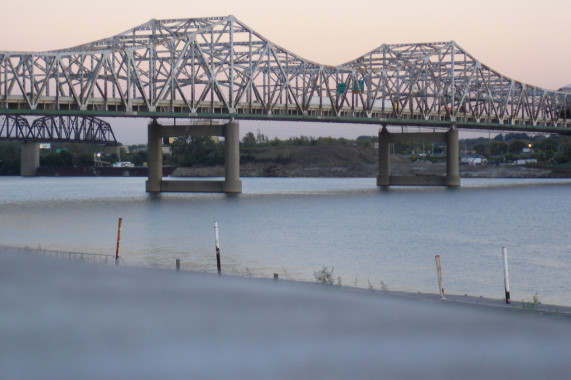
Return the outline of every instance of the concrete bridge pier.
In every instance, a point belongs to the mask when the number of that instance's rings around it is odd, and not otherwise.
[[[146,183],[146,191],[155,193],[157,192],[161,192],[162,170],[162,143],[161,126],[154,118],[148,126],[148,179]]]
[[[379,174],[377,178],[377,186],[390,186],[390,134],[384,125],[379,134]]]
[[[26,141],[21,144],[21,168],[20,172],[21,176],[35,176],[40,163],[39,155],[40,149],[40,142],[26,142]]]
[[[121,153],[121,147],[118,145],[105,145],[103,149],[103,153],[111,155],[114,154],[116,155],[118,160],[121,161],[121,156],[120,151]]]
[[[225,150],[225,180],[223,190],[226,193],[242,193],[242,183],[240,179],[240,167],[239,138],[239,124],[233,120],[224,126]]]
[[[458,130],[454,125],[446,134],[447,153],[446,170],[446,180],[445,185],[451,187],[456,187],[460,186],[459,163],[459,135]]]
[[[442,133],[389,133],[385,124],[379,134],[379,173],[377,177],[377,186],[389,186],[393,185],[402,186],[444,186],[455,187],[460,186],[459,165],[459,149],[458,130],[454,125],[448,132]],[[392,176],[390,168],[390,144],[397,142],[407,142],[411,140],[438,141],[446,143],[447,149],[446,176],[427,175],[405,176]]]
[[[233,120],[224,125],[205,124],[201,125],[184,125],[162,126],[154,118],[148,127],[148,179],[146,183],[146,191],[155,193],[162,192],[209,192],[242,193],[242,183],[240,179],[239,162],[239,124]],[[216,180],[162,180],[162,139],[177,136],[222,136],[225,140],[225,177],[224,181]]]

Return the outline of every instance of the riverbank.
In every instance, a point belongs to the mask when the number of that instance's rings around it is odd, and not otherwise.
[[[375,178],[378,174],[378,150],[349,144],[345,145],[333,145],[303,146],[245,149],[241,151],[240,177],[252,177],[347,178]],[[571,167],[562,167],[539,165],[488,164],[490,165],[460,165],[460,178],[571,178]],[[52,168],[42,167],[37,170],[37,176],[104,176],[127,177],[147,177],[147,167],[116,168],[112,167],[72,167]],[[446,175],[446,162],[432,162],[428,160],[418,160],[411,162],[410,158],[402,155],[395,154],[391,155],[391,174],[396,175]],[[163,176],[184,177],[223,177],[226,173],[223,165],[210,166],[196,165],[192,167],[163,167]]]
[[[345,166],[341,164],[332,166],[325,166],[321,165],[304,167],[297,164],[282,165],[278,164],[260,164],[246,163],[240,167],[240,176],[244,178],[250,177],[325,178],[375,178],[378,173],[378,164],[365,164],[358,166]],[[460,178],[571,178],[571,168],[506,165],[485,165],[475,166],[461,165],[460,170]],[[148,171],[146,167],[124,168],[100,167],[77,167],[49,168],[43,167],[38,169],[37,176],[60,177],[147,177]],[[432,163],[428,161],[411,162],[407,159],[399,158],[393,158],[391,169],[392,175],[441,175],[445,174],[446,167],[444,163]],[[224,166],[219,165],[211,167],[163,167],[163,176],[182,177],[224,177]]]
[[[28,378],[170,378],[174,377],[245,378],[373,378],[382,375],[389,378],[514,378],[529,379],[541,377],[563,379],[571,376],[571,365],[567,357],[571,344],[571,327],[567,321],[551,317],[491,310],[427,297],[416,300],[392,293],[359,291],[280,281],[238,278],[191,272],[97,265],[13,253],[3,249],[0,254],[0,319],[2,338],[0,342],[0,371],[5,379]]]
[[[312,282],[274,277],[273,280],[301,286],[315,286],[349,294],[382,296],[421,301],[422,302],[455,304],[487,309],[503,310],[509,312],[550,316],[557,319],[567,319],[571,322],[571,306],[545,304],[539,301],[535,303],[531,300],[512,300],[509,304],[505,304],[505,299],[497,299],[472,295],[446,294],[445,298],[441,298],[439,294],[433,293],[412,292],[384,289],[380,287],[373,287],[369,282],[369,289],[343,285],[326,285]],[[51,258],[89,263],[129,266],[122,257],[117,258],[113,255],[47,250],[41,249],[0,246],[0,253],[5,252],[47,258]],[[235,273],[226,271],[222,274],[226,277],[262,280],[270,280],[271,276],[255,275],[250,272]],[[215,272],[200,272],[182,269],[188,274],[196,273],[201,274],[211,274]],[[165,268],[159,269],[155,270],[165,270]]]
[[[334,145],[328,146],[274,148],[270,150],[252,150],[243,152],[240,168],[240,177],[290,177],[307,178],[311,177],[330,178],[375,178],[378,174],[378,152],[371,148],[364,148],[352,145]],[[571,178],[571,168],[533,165],[490,164],[488,165],[460,165],[460,178]],[[432,162],[428,160],[417,160],[413,162],[406,156],[395,154],[391,156],[391,174],[396,175],[446,175],[446,162]],[[201,166],[176,168],[171,175],[175,177],[193,177],[224,176],[224,167],[221,165],[212,167]]]

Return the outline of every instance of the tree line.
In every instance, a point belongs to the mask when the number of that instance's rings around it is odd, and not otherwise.
[[[460,144],[461,156],[468,154],[487,157],[491,160],[514,160],[521,157],[535,158],[540,162],[565,165],[571,164],[571,138],[567,136],[551,135],[530,135],[523,133],[499,134],[492,139],[487,138],[461,139]],[[98,161],[110,164],[119,161],[130,161],[136,166],[144,166],[148,160],[147,144],[122,146],[119,155],[102,153],[102,145],[92,144],[52,143],[49,149],[40,149],[40,165],[44,167],[78,167],[93,166]],[[224,141],[216,138],[192,136],[174,138],[170,143],[170,153],[163,153],[163,164],[173,166],[189,166],[198,165],[205,166],[220,165],[224,163]],[[254,152],[276,148],[321,146],[354,144],[364,148],[373,148],[378,141],[378,136],[361,136],[354,140],[342,138],[301,136],[284,139],[275,138],[271,139],[258,131],[256,134],[249,132],[240,140],[242,160],[246,161]],[[392,153],[407,155],[414,159],[428,159],[437,160],[445,155],[445,145],[441,143],[411,141],[392,145]],[[20,142],[10,141],[1,141],[0,146],[0,175],[18,175],[20,170]]]

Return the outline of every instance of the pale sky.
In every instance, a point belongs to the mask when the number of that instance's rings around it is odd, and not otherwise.
[[[384,43],[440,42],[454,40],[477,59],[505,76],[529,84],[549,89],[557,89],[571,83],[571,0],[416,0],[291,0],[287,1],[233,0],[200,1],[190,0],[18,0],[0,0],[0,50],[17,51],[44,51],[69,47],[112,36],[152,19],[205,17],[233,15],[271,41],[303,57],[322,64],[337,65],[354,59]]]

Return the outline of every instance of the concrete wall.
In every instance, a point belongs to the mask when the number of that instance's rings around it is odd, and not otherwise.
[[[35,176],[40,163],[39,156],[40,146],[40,142],[23,142],[21,145],[21,176]]]

